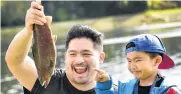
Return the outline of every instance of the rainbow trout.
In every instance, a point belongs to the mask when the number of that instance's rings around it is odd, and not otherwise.
[[[53,71],[55,67],[56,61],[56,50],[54,40],[52,38],[52,34],[51,30],[46,22],[43,26],[34,24],[33,29],[34,33],[33,31],[33,41],[34,39],[33,44],[32,51],[35,64],[37,69],[38,77],[39,80],[42,86],[47,87],[50,81]]]

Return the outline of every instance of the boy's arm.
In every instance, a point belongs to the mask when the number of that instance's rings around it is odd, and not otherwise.
[[[181,90],[175,85],[172,85],[168,86],[162,86],[154,88],[153,89],[152,91],[151,89],[151,94],[181,94]]]
[[[117,93],[112,90],[112,80],[111,76],[110,76],[105,72],[104,71],[99,69],[95,69],[96,72],[97,70],[96,81],[97,81],[96,88],[96,94],[114,94]]]

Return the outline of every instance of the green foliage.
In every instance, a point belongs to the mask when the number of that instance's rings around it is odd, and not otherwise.
[[[124,0],[124,5],[128,5],[128,0]]]
[[[0,7],[3,7],[6,3],[2,1],[0,3]]]
[[[76,20],[77,19],[77,15],[76,14],[72,14],[71,16],[71,20]]]
[[[161,9],[172,8],[181,6],[181,2],[175,1],[166,1],[156,0],[138,1],[134,1],[124,0],[122,1],[70,1],[43,1],[42,4],[44,7],[44,11],[46,15],[50,15],[53,17],[53,21],[55,22],[69,20],[85,19],[90,18],[100,17],[107,16],[120,15],[137,13],[142,12],[148,9]],[[32,1],[2,1],[1,4],[1,10],[2,16],[1,14],[2,19],[1,24],[2,27],[7,26],[24,25],[24,21],[27,9],[29,9],[31,2]]]
[[[68,18],[68,14],[66,10],[62,8],[58,8],[56,12],[56,16],[57,20],[67,20]]]
[[[15,25],[13,24],[19,25],[23,23],[24,23],[24,22],[26,11],[30,6],[30,2],[26,1],[27,2],[13,1],[5,1],[1,2],[4,3],[3,6],[0,7],[2,8],[1,11],[2,22],[1,24],[2,26],[9,25]],[[19,6],[18,7],[18,8],[15,7]]]
[[[170,1],[158,0],[147,0],[147,4],[149,9],[161,9],[172,8],[177,6],[177,2]]]

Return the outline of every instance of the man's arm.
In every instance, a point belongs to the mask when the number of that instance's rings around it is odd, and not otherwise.
[[[26,24],[25,28],[18,33],[14,38],[9,46],[9,47],[6,54],[5,59],[7,63],[9,69],[18,81],[25,87],[29,90],[31,91],[34,84],[38,76],[37,73],[37,71],[34,65],[33,60],[32,60],[27,56],[30,49],[32,43],[33,33],[33,24],[37,24],[42,25],[46,22],[43,12],[42,13],[43,8],[42,6],[35,2],[32,2],[31,5],[30,9],[27,11],[26,18]]]

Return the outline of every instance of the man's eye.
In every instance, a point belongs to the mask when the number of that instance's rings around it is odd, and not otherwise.
[[[72,53],[69,55],[74,56],[77,54]]]
[[[136,62],[139,62],[143,60],[141,60],[136,60]]]
[[[92,54],[86,53],[82,54],[85,56],[90,56]]]

